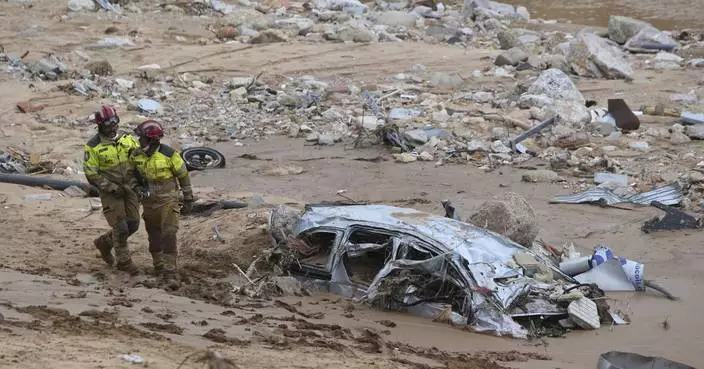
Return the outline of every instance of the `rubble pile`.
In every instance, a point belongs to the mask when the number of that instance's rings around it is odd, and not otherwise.
[[[285,135],[321,145],[390,144],[396,162],[470,163],[488,171],[503,165],[520,165],[535,157],[548,161],[553,171],[585,178],[598,171],[627,172],[638,186],[653,186],[682,178],[704,159],[694,152],[683,158],[658,156],[659,166],[645,166],[623,152],[648,155],[659,140],[679,146],[704,137],[701,99],[695,90],[673,95],[672,101],[657,107],[640,107],[638,101],[629,101],[637,114],[669,116],[683,125],[629,129],[621,128],[612,115],[587,100],[574,83],[575,78],[633,80],[639,67],[669,70],[704,66],[695,56],[702,47],[702,36],[690,31],[664,32],[643,21],[612,15],[606,35],[587,28],[575,33],[527,29],[547,21],[531,19],[528,9],[490,1],[468,0],[461,4],[382,1],[369,5],[356,0],[316,0],[303,3],[194,0],[167,5],[135,0],[118,6],[109,2],[69,1],[65,17],[91,14],[103,18],[130,18],[146,13],[165,13],[204,22],[212,36],[195,41],[200,45],[227,43],[258,45],[276,43],[350,43],[405,42],[445,43],[453,48],[496,48],[497,56],[488,58],[483,68],[462,73],[437,72],[419,64],[406,66],[404,72],[370,83],[342,77],[327,81],[311,75],[271,76],[264,74],[222,78],[199,72],[175,72],[174,68],[156,64],[140,66],[130,73],[118,73],[104,57],[92,58],[91,53],[106,49],[131,50],[145,45],[137,31],[124,36],[112,34],[63,55],[50,55],[34,61],[5,49],[0,56],[7,73],[31,83],[36,80],[59,81],[57,89],[94,100],[102,99],[143,116],[159,118],[180,140],[182,148],[230,140],[237,145],[275,135]],[[72,126],[82,124],[86,117],[54,117],[39,111],[37,117],[40,122]],[[556,122],[516,143],[513,139],[553,116]],[[683,185],[692,190],[685,205],[701,206],[698,182]],[[675,164],[691,167],[672,175],[661,172]],[[586,182],[571,183],[574,189],[584,189]],[[680,106],[682,111],[670,112],[670,105]]]

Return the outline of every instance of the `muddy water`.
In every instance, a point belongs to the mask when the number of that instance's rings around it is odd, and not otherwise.
[[[704,0],[582,0],[578,1],[570,0],[534,0],[530,1],[512,0],[506,0],[502,2],[526,6],[529,10],[532,18],[555,19],[569,21],[575,24],[595,26],[607,26],[609,15],[624,15],[648,21],[657,27],[666,30],[688,28],[704,28],[704,17],[701,12],[704,7]]]

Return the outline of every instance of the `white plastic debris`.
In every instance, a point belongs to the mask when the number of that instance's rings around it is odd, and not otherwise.
[[[158,64],[147,64],[149,65],[144,65],[137,68],[137,69],[142,70],[148,69],[152,69],[156,70],[161,69],[161,66]]]
[[[139,109],[145,112],[155,112],[161,108],[161,104],[154,100],[148,99],[142,99],[137,102],[137,107],[138,105]]]
[[[141,356],[134,354],[124,354],[119,356],[119,358],[132,364],[142,364],[146,361]]]
[[[583,329],[596,329],[600,328],[600,321],[596,304],[595,302],[587,298],[583,298],[572,302],[568,306],[568,313],[571,320]]]
[[[136,45],[129,39],[120,37],[107,37],[91,45],[86,48],[93,49],[98,49],[115,48],[127,46],[132,46]]]

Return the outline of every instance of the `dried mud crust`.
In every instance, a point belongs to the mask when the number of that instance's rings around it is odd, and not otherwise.
[[[271,246],[267,228],[270,209],[266,208],[246,209],[240,209],[219,211],[206,218],[193,217],[184,219],[184,225],[180,235],[180,261],[182,272],[196,277],[225,278],[234,272],[233,264],[238,264],[244,271],[266,249]]]
[[[34,306],[18,307],[10,305],[5,305],[6,307],[11,308],[20,313],[29,314],[35,319],[31,321],[20,321],[0,320],[0,325],[9,325],[42,332],[75,335],[95,335],[101,337],[112,337],[119,335],[134,338],[142,338],[160,341],[169,339],[159,334],[144,331],[127,324],[116,324],[114,317],[110,314],[101,313],[97,314],[91,313],[87,315],[87,319],[83,319],[79,316],[72,316],[68,310],[53,308],[45,306]]]

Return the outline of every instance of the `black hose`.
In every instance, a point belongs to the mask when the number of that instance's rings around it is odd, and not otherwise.
[[[8,183],[38,187],[48,187],[53,189],[62,191],[72,186],[78,187],[82,189],[91,196],[100,196],[96,187],[84,182],[61,180],[47,177],[29,176],[25,175],[0,173],[0,183]]]

